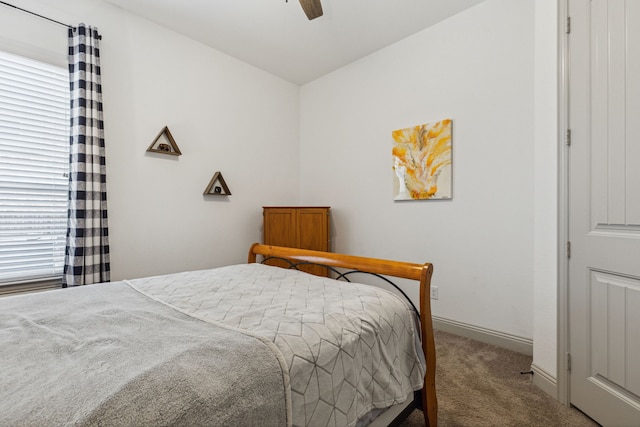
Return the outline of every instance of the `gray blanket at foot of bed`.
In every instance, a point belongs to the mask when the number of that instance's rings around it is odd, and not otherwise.
[[[149,299],[121,282],[117,282],[0,299],[0,426],[51,426],[74,425],[83,426],[244,425],[284,426],[291,425],[288,372],[270,343],[243,333],[195,319]]]

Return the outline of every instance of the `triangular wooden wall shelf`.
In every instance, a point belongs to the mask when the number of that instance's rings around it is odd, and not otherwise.
[[[213,176],[205,190],[203,194],[206,195],[232,195],[221,173],[217,171]]]
[[[172,135],[167,126],[165,126],[156,137],[148,148],[146,152],[152,152],[178,156],[182,154]],[[163,135],[164,135],[169,144],[162,143],[158,142]]]

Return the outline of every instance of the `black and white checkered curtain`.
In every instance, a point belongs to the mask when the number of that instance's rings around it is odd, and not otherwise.
[[[70,175],[67,241],[63,282],[63,286],[75,286],[110,281],[110,262],[107,217],[105,154],[99,45],[100,38],[97,29],[81,24],[75,30],[69,30],[69,66],[71,97]]]

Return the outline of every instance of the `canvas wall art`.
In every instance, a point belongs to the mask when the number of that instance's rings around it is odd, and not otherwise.
[[[435,123],[425,124],[403,129],[392,131],[393,143],[392,155],[393,159],[394,200],[450,199],[452,195],[452,119],[445,119]]]

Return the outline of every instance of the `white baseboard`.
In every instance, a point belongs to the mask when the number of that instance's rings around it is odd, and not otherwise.
[[[447,319],[434,316],[432,316],[434,329],[440,330],[469,338],[530,356],[533,356],[533,340],[497,331]]]
[[[531,365],[531,369],[534,373],[533,378],[533,384],[549,395],[555,399],[558,399],[557,379],[549,373],[534,363]]]

